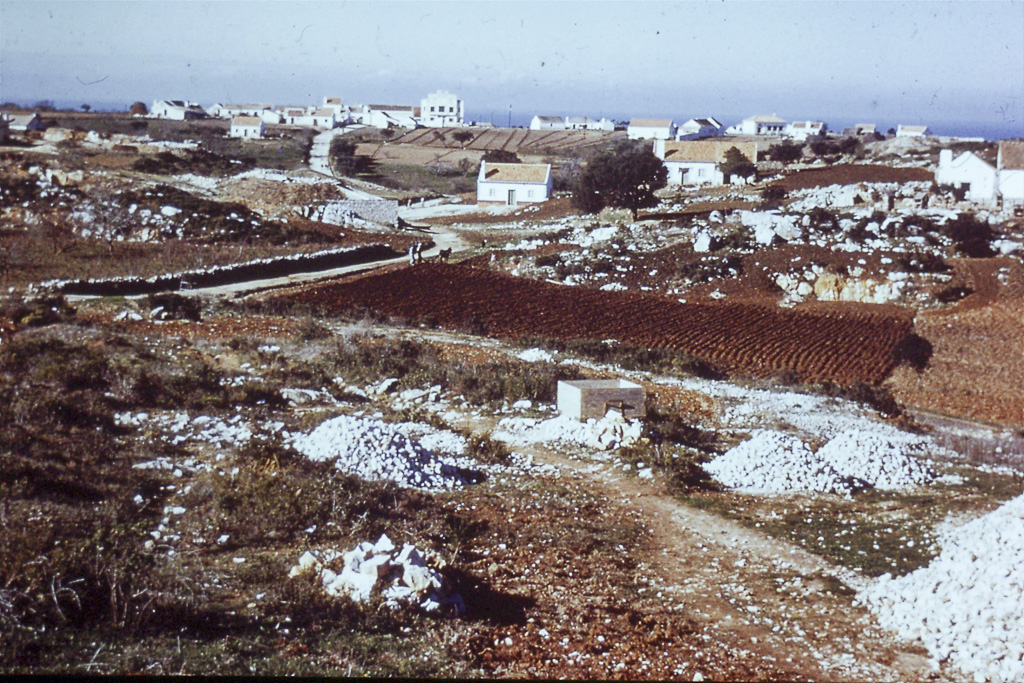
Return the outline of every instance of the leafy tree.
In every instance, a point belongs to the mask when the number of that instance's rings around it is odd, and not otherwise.
[[[83,112],[87,113],[91,110],[91,106],[88,104],[83,104],[79,106],[81,108]]]
[[[475,137],[473,132],[468,130],[460,130],[453,133],[453,137],[458,143],[464,144],[470,141]]]
[[[966,256],[974,258],[983,258],[995,256],[995,252],[991,246],[991,241],[996,236],[988,222],[977,219],[973,214],[964,213],[957,216],[957,218],[945,224],[942,229],[943,233],[953,241],[958,252]]]
[[[134,116],[143,116],[148,114],[148,108],[145,103],[138,101],[133,103],[129,109],[129,113]]]
[[[521,163],[520,159],[513,151],[498,149],[492,149],[485,152],[481,158],[483,161],[493,163]]]
[[[845,154],[852,154],[860,148],[860,141],[855,137],[847,137],[840,143],[839,148],[840,151]]]
[[[577,179],[573,189],[573,205],[588,213],[595,213],[607,206],[629,209],[635,221],[638,217],[639,209],[657,205],[658,201],[653,192],[666,186],[667,172],[663,163],[649,150],[637,147],[630,147],[616,151],[605,152],[592,159]]]
[[[777,161],[785,163],[789,163],[797,161],[802,158],[803,152],[803,145],[786,140],[781,143],[770,148],[768,152],[768,158],[773,161]]]
[[[891,129],[888,129],[887,134],[891,136],[895,136],[896,132],[897,131],[893,128],[889,128]]]
[[[818,140],[810,144],[810,147],[812,153],[819,157],[831,154],[836,153],[837,147],[829,141],[825,140]]]
[[[779,208],[787,195],[785,188],[780,185],[770,185],[761,191],[762,205],[766,208]]]
[[[747,178],[756,174],[756,165],[735,147],[731,147],[726,151],[723,161],[717,164],[717,169],[722,172],[726,183],[730,182],[732,176]]]
[[[345,137],[337,137],[332,140],[329,152],[330,165],[336,173],[345,176],[353,176],[368,173],[373,165],[372,161],[369,157],[357,155],[357,144],[353,139]]]

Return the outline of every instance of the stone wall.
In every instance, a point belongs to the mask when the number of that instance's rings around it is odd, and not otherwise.
[[[352,222],[356,219],[394,227],[398,227],[398,200],[348,200],[331,202],[313,210],[310,218],[326,223],[337,225],[344,225]]]

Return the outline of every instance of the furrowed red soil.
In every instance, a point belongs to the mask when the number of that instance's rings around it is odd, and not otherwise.
[[[912,313],[893,306],[849,305],[835,304],[788,310],[768,304],[715,301],[681,303],[664,297],[630,292],[612,292],[556,285],[466,266],[431,263],[303,288],[279,297],[311,306],[329,315],[362,309],[386,316],[418,320],[450,329],[461,329],[503,338],[537,335],[565,341],[577,339],[614,339],[629,345],[676,350],[726,370],[762,375],[793,373],[806,382],[829,380],[842,384],[882,382],[897,365],[893,349],[912,330]]]

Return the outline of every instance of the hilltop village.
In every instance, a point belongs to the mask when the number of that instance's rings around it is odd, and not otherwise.
[[[825,123],[756,115],[728,125],[700,111],[687,121],[537,115],[520,129],[470,122],[457,95],[437,90],[414,105],[354,105],[332,96],[313,106],[136,102],[125,113],[0,106],[0,625],[3,673],[300,675],[727,680],[1015,681],[1024,676],[1024,589],[1018,571],[1024,551],[1024,141],[939,137],[925,126],[861,124],[835,132]]]

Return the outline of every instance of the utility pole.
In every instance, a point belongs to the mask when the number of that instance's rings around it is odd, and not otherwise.
[[[508,124],[507,128],[511,128],[512,104],[509,105]]]

